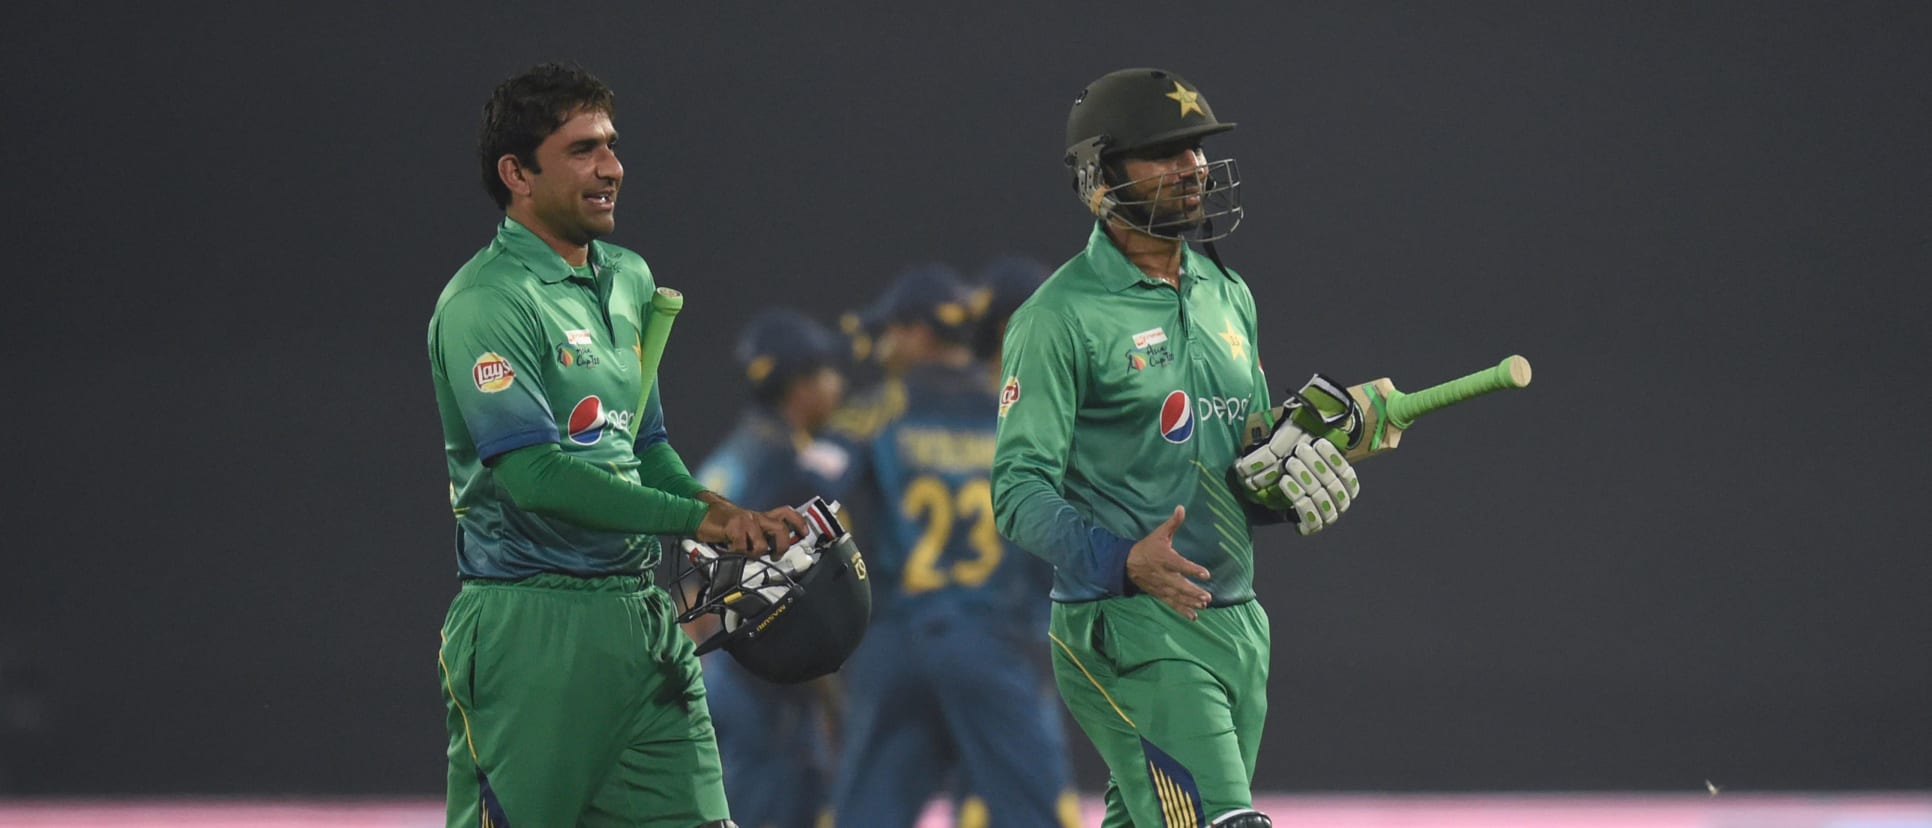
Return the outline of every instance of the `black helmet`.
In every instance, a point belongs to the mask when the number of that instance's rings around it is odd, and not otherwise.
[[[798,508],[815,530],[781,554],[769,559],[721,552],[691,539],[683,542],[687,562],[674,591],[683,606],[678,623],[688,623],[708,613],[720,616],[723,627],[696,648],[699,656],[723,648],[750,673],[770,682],[788,684],[806,681],[835,672],[859,645],[869,621],[871,594],[865,564],[850,534],[836,517],[838,504],[817,498]]]
[[[1023,256],[1009,255],[993,260],[979,271],[974,301],[978,324],[974,337],[974,351],[981,359],[988,359],[1000,351],[1004,329],[1012,314],[1043,282],[1051,272],[1042,262]]]
[[[1155,208],[1164,195],[1122,200],[1114,195],[1141,182],[1126,180],[1118,162],[1123,155],[1167,145],[1197,146],[1203,137],[1234,129],[1235,124],[1218,121],[1207,101],[1193,84],[1173,73],[1151,67],[1114,71],[1090,83],[1076,99],[1068,118],[1065,162],[1070,168],[1073,187],[1089,210],[1102,219],[1118,218],[1137,230],[1158,237],[1210,241],[1230,234],[1242,217],[1238,172],[1231,158],[1204,164],[1197,173],[1202,189],[1202,209],[1197,215],[1159,215]],[[1218,216],[1232,219],[1216,234],[1212,222]]]
[[[741,332],[734,352],[756,399],[768,404],[779,399],[792,380],[826,367],[838,367],[842,362],[843,345],[831,331],[805,315],[794,310],[777,308],[762,311],[752,317]]]

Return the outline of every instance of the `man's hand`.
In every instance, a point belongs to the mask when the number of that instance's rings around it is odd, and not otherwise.
[[[697,496],[709,506],[698,528],[696,540],[743,554],[762,555],[789,547],[793,540],[806,534],[809,526],[804,517],[791,507],[783,506],[762,512],[754,512],[738,506],[711,492],[704,492]]]
[[[1207,607],[1211,599],[1208,592],[1190,579],[1207,579],[1210,572],[1176,552],[1171,542],[1175,532],[1185,519],[1185,508],[1177,505],[1171,517],[1158,526],[1131,548],[1126,564],[1127,575],[1140,590],[1157,598],[1191,621],[1196,620],[1199,609]]]
[[[1289,411],[1285,411],[1269,438],[1257,444],[1234,463],[1233,473],[1243,492],[1254,502],[1277,512],[1293,512],[1298,518],[1297,529],[1303,536],[1310,535],[1334,523],[1359,495],[1360,485],[1355,472],[1339,450],[1325,438],[1312,436],[1295,423]]]

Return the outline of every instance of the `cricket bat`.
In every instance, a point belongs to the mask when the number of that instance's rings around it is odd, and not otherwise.
[[[1398,448],[1403,433],[1421,416],[1472,398],[1504,389],[1523,388],[1530,384],[1532,375],[1530,363],[1521,355],[1512,355],[1496,366],[1412,393],[1398,391],[1388,378],[1380,378],[1347,388],[1361,414],[1361,424],[1344,423],[1337,427],[1325,426],[1309,412],[1296,412],[1296,422],[1309,432],[1326,438],[1344,452],[1344,457],[1351,463]],[[1249,444],[1268,438],[1274,419],[1282,414],[1278,407],[1268,416],[1249,417],[1248,428]]]
[[[638,357],[640,363],[641,395],[632,420],[633,435],[638,424],[642,421],[675,317],[683,308],[684,298],[680,292],[666,287],[657,287],[646,308],[640,336]]]

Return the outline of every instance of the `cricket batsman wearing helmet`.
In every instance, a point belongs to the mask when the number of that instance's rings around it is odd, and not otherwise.
[[[1294,520],[1307,535],[1335,522],[1360,491],[1353,471],[1328,442],[1303,435],[1285,420],[1271,437],[1284,473],[1257,492],[1229,468],[1243,456],[1246,419],[1270,408],[1269,394],[1257,353],[1257,312],[1246,282],[1221,264],[1212,244],[1240,223],[1239,179],[1233,159],[1207,160],[1201,140],[1235,127],[1219,120],[1198,87],[1172,72],[1143,68],[1112,72],[1086,86],[1068,116],[1066,157],[1075,191],[1097,220],[1084,250],[1060,267],[1012,317],[1005,337],[992,493],[999,532],[1056,567],[1049,633],[1056,682],[1067,707],[1110,767],[1104,825],[1264,828],[1271,820],[1253,808],[1250,789],[1265,716],[1270,637],[1267,617],[1254,596],[1251,525]]]

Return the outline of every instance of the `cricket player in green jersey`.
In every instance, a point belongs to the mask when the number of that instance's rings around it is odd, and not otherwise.
[[[1086,87],[1070,113],[1067,137],[1074,187],[1097,220],[1085,250],[1058,269],[1011,318],[1005,340],[992,495],[1000,533],[1056,566],[1049,634],[1057,685],[1069,709],[1110,767],[1104,826],[1262,828],[1271,820],[1254,809],[1250,789],[1265,715],[1270,643],[1268,621],[1252,590],[1251,525],[1296,520],[1305,535],[1334,522],[1359,491],[1353,471],[1327,443],[1286,435],[1289,489],[1250,492],[1229,470],[1243,452],[1248,417],[1269,411],[1269,394],[1256,350],[1257,316],[1251,292],[1237,274],[1221,266],[1213,245],[1242,218],[1233,159],[1207,162],[1200,140],[1235,126],[1218,121],[1199,90],[1180,76],[1152,68],[1109,73]]]
[[[461,589],[449,608],[439,656],[448,727],[447,824],[452,828],[551,828],[555,826],[731,827],[715,741],[693,644],[680,632],[670,600],[648,577],[661,552],[655,534],[683,534],[742,553],[764,554],[806,531],[803,517],[788,507],[752,513],[702,488],[668,442],[657,390],[643,402],[640,322],[655,281],[641,257],[596,239],[611,233],[622,179],[610,89],[582,69],[545,64],[504,81],[486,104],[478,149],[483,182],[505,214],[492,241],[459,269],[437,300],[427,340],[450,478]]]

